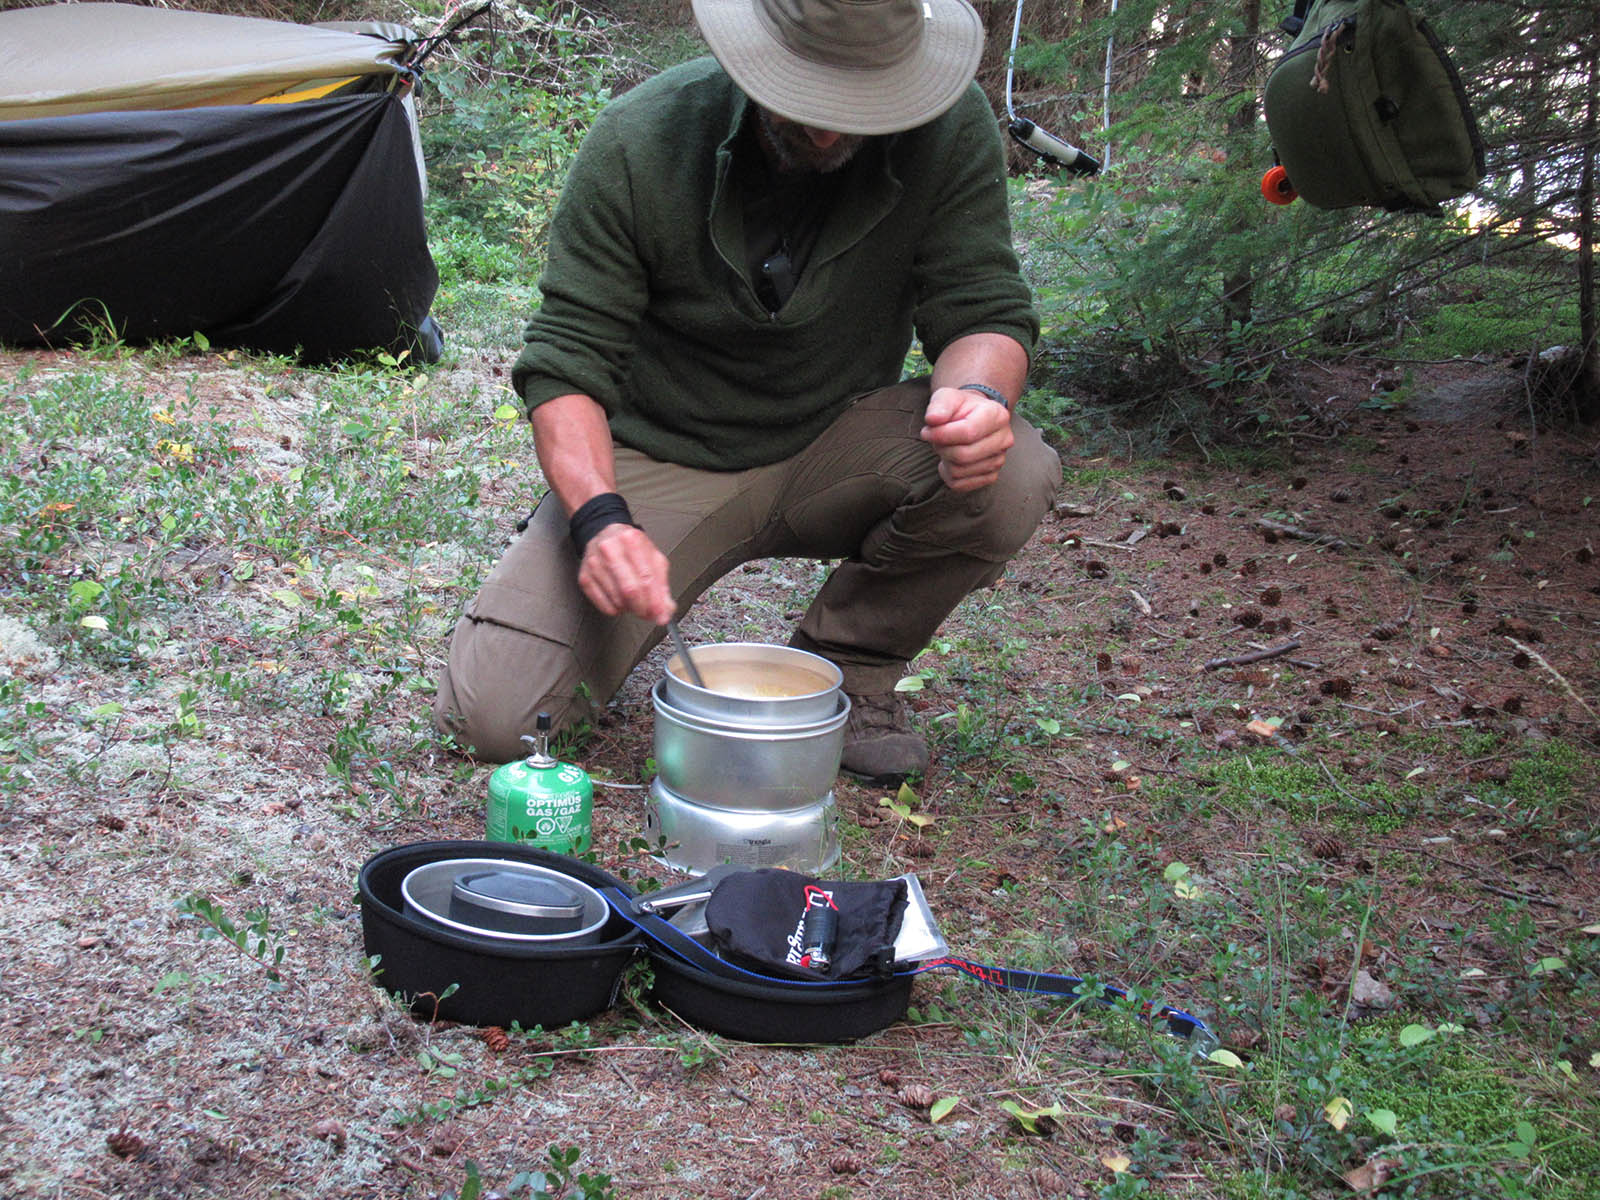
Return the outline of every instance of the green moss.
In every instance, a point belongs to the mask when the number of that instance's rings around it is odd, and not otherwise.
[[[1330,821],[1334,827],[1352,833],[1361,829],[1380,834],[1400,829],[1425,799],[1422,790],[1413,784],[1395,784],[1381,777],[1359,783],[1337,769],[1287,757],[1273,750],[1228,757],[1212,766],[1208,774],[1215,787],[1209,798],[1212,803],[1237,812],[1257,812],[1271,804],[1298,821],[1316,818]]]
[[[1268,753],[1237,755],[1217,763],[1210,773],[1218,786],[1214,799],[1226,808],[1249,811],[1273,803],[1297,818],[1309,816],[1322,807],[1334,805],[1338,797],[1327,777],[1314,765]]]
[[[1576,781],[1584,761],[1578,751],[1563,741],[1550,741],[1539,745],[1533,752],[1520,759],[1512,766],[1504,790],[1519,802],[1543,808],[1558,806],[1573,798]]]
[[[1296,1188],[1288,1175],[1253,1169],[1237,1173],[1226,1173],[1213,1169],[1206,1172],[1209,1181],[1215,1185],[1215,1195],[1225,1200],[1298,1200],[1306,1194]]]
[[[1505,1074],[1505,1064],[1479,1054],[1468,1043],[1453,1038],[1432,1040],[1417,1057],[1394,1053],[1401,1018],[1366,1027],[1351,1043],[1344,1063],[1347,1084],[1365,1133],[1376,1134],[1364,1114],[1384,1108],[1396,1114],[1400,1139],[1409,1142],[1429,1142],[1475,1150],[1482,1159],[1514,1157],[1506,1148],[1515,1140],[1518,1123],[1531,1125],[1536,1135],[1533,1157],[1561,1178],[1600,1179],[1600,1142],[1595,1141],[1598,1130],[1574,1128],[1584,1123],[1584,1113],[1541,1103],[1522,1081]],[[1597,1114],[1592,1109],[1587,1115],[1591,1127]]]

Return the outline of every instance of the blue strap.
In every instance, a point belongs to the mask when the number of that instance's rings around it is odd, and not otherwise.
[[[1133,1005],[1139,1016],[1148,1021],[1163,1020],[1171,1033],[1179,1037],[1208,1043],[1213,1036],[1203,1021],[1182,1010],[1139,999],[1126,990],[1108,984],[1100,986],[1098,995],[1085,995],[1083,978],[983,965],[957,956],[943,956],[892,973],[891,978],[917,975],[940,969],[952,969],[989,986],[1005,990],[1051,995],[1074,1001],[1086,1000],[1110,1006]],[[641,932],[645,937],[683,962],[716,977],[752,983],[812,989],[858,986],[867,981],[806,980],[772,976],[753,971],[721,958],[658,915],[634,912],[632,899],[616,887],[599,889],[617,914]]]

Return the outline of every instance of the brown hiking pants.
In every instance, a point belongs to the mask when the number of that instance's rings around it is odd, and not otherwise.
[[[840,666],[847,693],[889,692],[950,611],[971,591],[995,581],[1050,508],[1062,475],[1058,457],[1026,421],[1013,417],[1014,443],[997,483],[973,492],[954,493],[938,478],[936,454],[919,436],[930,387],[924,378],[863,395],[806,449],[786,461],[723,473],[663,463],[621,446],[616,449],[616,484],[639,524],[670,560],[670,584],[681,614],[717,579],[750,560],[789,557],[841,560],[811,602],[790,642]],[[512,544],[454,628],[434,707],[434,723],[482,759],[505,762],[526,752],[518,737],[533,730],[536,713],[548,711],[556,725],[586,717],[611,698],[631,670],[663,636],[664,630],[632,616],[606,618],[583,596],[577,584],[577,564],[563,509],[553,493],[542,498],[524,534]]]

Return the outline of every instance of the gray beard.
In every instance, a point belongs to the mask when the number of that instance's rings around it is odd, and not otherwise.
[[[865,143],[864,135],[844,134],[828,148],[819,148],[808,139],[798,124],[775,121],[767,110],[760,108],[758,116],[765,143],[773,156],[777,169],[784,173],[814,172],[829,173],[840,169],[852,159]]]

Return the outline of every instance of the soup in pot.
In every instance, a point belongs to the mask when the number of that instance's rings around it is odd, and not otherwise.
[[[817,672],[793,665],[762,663],[701,663],[697,655],[696,663],[708,691],[741,699],[778,699],[818,694],[833,689],[833,681]],[[672,666],[673,674],[680,679],[687,680],[687,671],[674,658]]]

